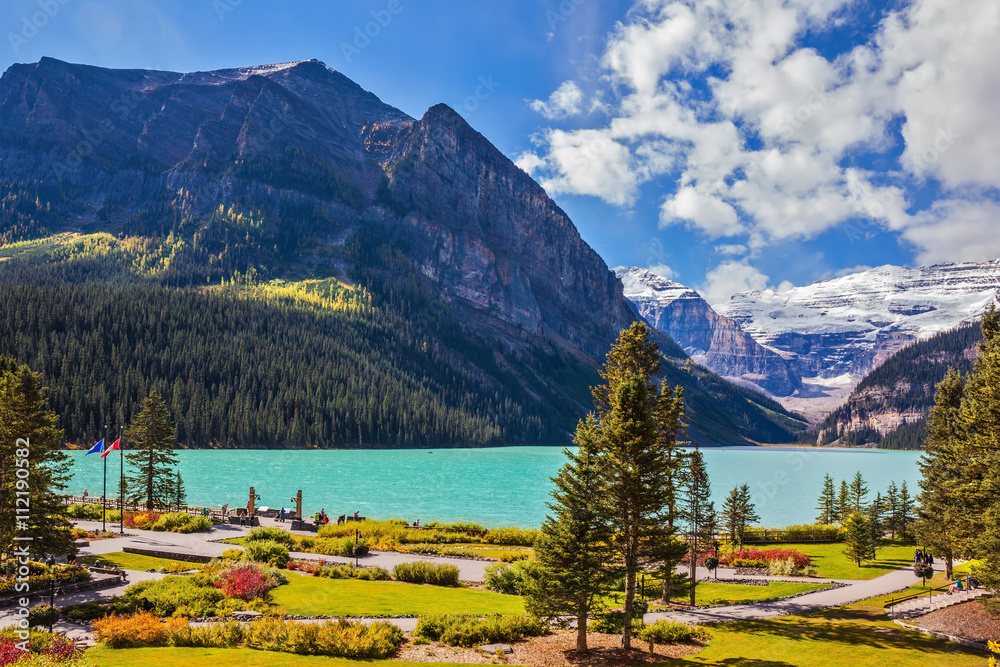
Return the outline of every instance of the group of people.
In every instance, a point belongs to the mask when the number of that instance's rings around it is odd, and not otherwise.
[[[930,552],[919,548],[915,551],[914,558],[914,565],[921,564],[930,566],[934,566],[934,559]]]
[[[960,578],[956,578],[953,584],[949,588],[948,593],[949,595],[955,592],[960,592],[964,590],[976,590],[979,586],[979,582],[971,574],[966,577],[964,581]]]
[[[330,523],[330,519],[325,511],[325,507],[314,515],[315,524],[321,525],[325,525]],[[337,519],[337,523],[340,524],[344,523],[349,519],[346,514],[340,515]],[[355,511],[349,520],[360,521],[359,511]]]

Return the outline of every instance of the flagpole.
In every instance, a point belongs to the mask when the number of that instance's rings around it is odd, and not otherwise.
[[[106,457],[102,456],[104,460],[104,492],[102,496],[102,533],[106,531],[106,503],[107,481],[107,462]],[[104,443],[103,447],[107,447],[106,443],[107,433],[107,423],[104,426],[104,437],[103,441]]]
[[[120,442],[123,437],[123,430],[120,429],[119,447],[120,457],[120,467],[121,465],[120,477],[120,534],[124,535],[124,493],[125,488],[124,483],[123,460],[124,453],[123,452],[123,444]]]

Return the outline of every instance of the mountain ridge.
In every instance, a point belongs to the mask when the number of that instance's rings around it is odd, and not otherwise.
[[[49,59],[7,70],[0,83],[0,284],[75,289],[79,286],[123,284],[146,303],[161,303],[164,289],[206,294],[212,308],[238,316],[240,299],[263,298],[266,304],[317,303],[330,326],[386,337],[383,319],[406,331],[365,362],[346,349],[325,362],[335,372],[313,379],[327,394],[341,396],[332,385],[378,361],[378,382],[407,389],[394,404],[370,395],[343,403],[325,427],[323,405],[295,406],[311,393],[277,392],[289,404],[267,403],[269,438],[283,417],[316,442],[334,436],[333,446],[352,446],[345,409],[363,411],[369,421],[360,426],[367,444],[410,446],[402,428],[376,429],[370,420],[401,425],[414,418],[409,403],[429,387],[465,412],[421,426],[426,441],[455,445],[465,432],[478,443],[552,437],[546,418],[558,425],[564,445],[575,420],[585,413],[597,365],[620,331],[636,319],[615,276],[544,190],[446,105],[433,105],[419,120],[410,117],[316,60],[188,74],[93,68]],[[692,404],[692,431],[704,445],[792,440],[803,425],[763,397],[754,397],[706,371],[684,366],[684,354],[665,336],[661,339],[671,381],[684,384]],[[152,384],[173,387],[170,397],[196,421],[204,419],[205,401],[191,395],[218,390],[234,396],[232,410],[249,410],[236,365],[194,384],[163,364],[124,382],[133,400]],[[103,348],[53,351],[12,331],[0,342],[56,379],[71,357],[107,354]],[[95,398],[74,390],[61,398],[78,418],[77,431],[101,414],[114,381],[97,375],[107,386]],[[202,422],[196,446],[238,437],[239,428],[218,426]],[[252,382],[262,387],[280,380],[280,372],[310,363],[287,349],[288,359]],[[253,348],[269,346],[266,329],[233,352],[247,359]],[[336,305],[347,289],[368,295],[369,306]],[[283,315],[270,304],[262,317],[280,330]],[[211,344],[211,331],[202,327],[191,353]],[[516,413],[515,430],[504,436],[502,413]],[[238,425],[238,415],[222,403],[220,421]],[[194,311],[174,314],[172,327],[182,326]],[[46,316],[70,323],[73,313],[53,312]],[[381,433],[386,442],[369,442],[370,433]],[[334,296],[316,296],[317,283]],[[413,369],[429,374],[425,387]]]

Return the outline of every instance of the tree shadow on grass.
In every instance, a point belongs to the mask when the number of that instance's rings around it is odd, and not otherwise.
[[[793,642],[812,642],[826,644],[834,647],[839,644],[854,646],[863,646],[878,649],[893,649],[917,651],[927,655],[961,652],[969,652],[963,647],[885,623],[877,612],[848,608],[836,608],[802,615],[759,621],[751,621],[728,624],[726,627],[739,634],[774,637]]]

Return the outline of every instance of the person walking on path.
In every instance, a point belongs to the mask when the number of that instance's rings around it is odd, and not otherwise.
[[[285,513],[285,508],[281,507],[279,514],[279,519],[280,523],[285,521],[285,517],[286,511]]]

